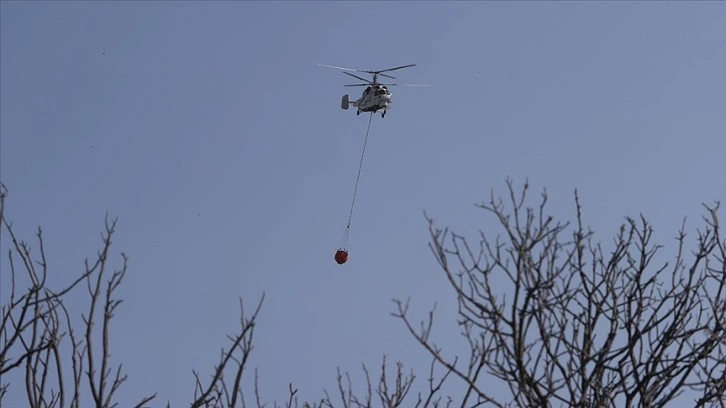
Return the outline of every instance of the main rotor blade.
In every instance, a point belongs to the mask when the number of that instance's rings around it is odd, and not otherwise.
[[[392,76],[387,74],[379,73],[379,75],[385,77],[393,79],[397,79],[396,78]]]
[[[416,66],[416,64],[408,64],[410,65],[406,65],[393,68],[377,71],[379,73],[392,71],[404,68]]]
[[[343,86],[347,87],[362,86],[370,86],[367,84],[348,84]]]
[[[392,84],[381,84],[379,85],[392,86],[399,86],[418,87],[430,87],[434,85],[422,84],[398,84],[394,83]]]
[[[322,64],[316,64],[319,66],[333,68],[348,71],[365,72],[355,69],[342,67],[330,65]]]
[[[371,70],[362,70],[343,67],[324,64],[316,64],[319,66],[326,67],[343,70],[345,71],[364,72],[372,74],[379,74],[382,76],[386,76],[391,78],[395,78],[389,75],[381,74],[384,72],[388,72],[405,68],[410,67],[416,66],[416,64],[410,64],[396,67],[377,71]]]
[[[367,83],[372,85],[372,82],[368,80],[358,76],[350,73],[348,72],[342,72],[345,74],[354,77]]]

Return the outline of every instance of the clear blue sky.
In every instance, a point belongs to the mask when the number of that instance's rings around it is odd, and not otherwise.
[[[17,232],[30,241],[38,224],[44,228],[55,283],[68,281],[97,250],[105,212],[120,219],[114,249],[130,255],[130,270],[120,294],[124,297],[113,324],[113,362],[122,362],[129,379],[118,395],[121,407],[157,391],[157,407],[167,400],[179,408],[191,400],[194,368],[208,376],[226,336],[237,328],[238,296],[251,306],[266,292],[250,368],[258,366],[263,399],[284,401],[289,381],[299,387],[301,398],[317,398],[335,386],[336,365],[360,378],[360,363],[377,367],[383,352],[419,371],[421,387],[429,359],[392,316],[391,298],[412,296],[414,317],[423,317],[435,300],[440,304],[435,336],[443,347],[460,348],[453,294],[430,252],[423,211],[470,237],[494,223],[473,205],[487,199],[491,189],[504,194],[506,176],[519,184],[529,177],[535,202],[539,189],[548,188],[552,213],[570,219],[573,215],[572,191],[579,188],[587,221],[607,243],[625,216],[643,213],[655,223],[656,237],[670,252],[684,215],[692,232],[701,214],[701,203],[726,198],[726,2],[715,2],[115,2],[2,2],[0,32],[1,178],[11,192],[7,210]],[[343,88],[350,78],[318,63],[376,70],[411,63],[418,66],[396,72],[400,82],[432,84],[431,88],[393,88],[394,109],[373,121],[350,236],[351,260],[341,268],[331,259],[345,227],[368,116],[339,109],[344,92],[357,96],[361,88]],[[83,291],[70,301],[75,308],[84,305]],[[16,389],[8,401],[20,401],[24,394]],[[8,262],[2,257],[3,283]]]

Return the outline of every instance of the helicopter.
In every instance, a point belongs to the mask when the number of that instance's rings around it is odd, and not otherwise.
[[[392,95],[388,87],[391,86],[428,86],[430,85],[408,84],[385,84],[377,82],[379,76],[393,79],[397,78],[384,73],[396,70],[416,66],[416,64],[405,65],[376,71],[370,70],[362,70],[322,64],[317,64],[320,66],[338,69],[345,71],[362,72],[373,75],[372,82],[349,72],[342,72],[366,83],[362,84],[351,84],[345,85],[346,87],[361,86],[366,86],[360,98],[351,102],[349,95],[345,94],[342,98],[341,103],[341,108],[347,110],[351,105],[356,108],[356,115],[360,115],[361,112],[369,112],[376,113],[381,110],[381,118],[385,117],[387,110],[390,106],[392,101]]]

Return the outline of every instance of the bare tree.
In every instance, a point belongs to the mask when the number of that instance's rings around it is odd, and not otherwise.
[[[109,260],[112,236],[115,230],[116,220],[106,220],[101,249],[93,262],[86,261],[84,269],[69,283],[59,289],[51,289],[47,284],[48,272],[42,230],[38,229],[37,235],[38,251],[34,254],[29,243],[17,238],[10,223],[5,219],[4,212],[7,190],[0,183],[0,228],[4,227],[10,240],[8,255],[9,271],[3,271],[3,281],[9,275],[11,284],[8,298],[2,302],[0,328],[0,377],[4,378],[15,370],[24,370],[25,390],[29,405],[34,408],[55,407],[61,408],[86,406],[80,397],[85,384],[90,391],[94,407],[105,408],[113,406],[113,396],[126,379],[121,364],[114,366],[110,359],[110,324],[116,309],[122,301],[114,297],[114,293],[121,283],[127,270],[127,256],[121,253],[122,263],[121,269],[110,272]],[[90,303],[88,309],[82,316],[84,331],[79,334],[74,329],[73,318],[64,304],[64,298],[77,288],[87,287]],[[3,381],[0,385],[0,404],[12,385]],[[136,406],[140,407],[154,399],[154,395],[141,399]],[[21,288],[22,282],[27,282],[28,288]],[[66,337],[70,343],[63,348]]]
[[[547,195],[544,191],[536,208],[525,207],[528,185],[518,194],[508,180],[510,210],[493,195],[488,203],[479,206],[493,215],[502,233],[496,237],[482,233],[476,246],[463,237],[440,227],[429,217],[432,250],[458,300],[459,323],[471,349],[466,363],[459,365],[431,340],[433,312],[418,330],[408,314],[408,301],[396,300],[396,316],[402,320],[410,332],[438,363],[450,369],[468,388],[460,406],[533,407],[664,407],[688,390],[698,396],[693,402],[694,407],[726,407],[726,243],[720,235],[717,213],[719,205],[705,207],[704,227],[698,230],[691,251],[684,225],[677,236],[678,249],[672,262],[659,265],[653,260],[661,247],[652,242],[653,229],[646,219],[626,219],[609,250],[594,242],[592,230],[585,228],[579,198],[575,190],[576,222],[571,230],[569,223],[557,221],[546,213]],[[504,387],[509,390],[507,399],[492,392]]]

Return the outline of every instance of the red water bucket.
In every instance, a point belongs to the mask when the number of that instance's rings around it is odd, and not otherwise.
[[[334,259],[339,264],[344,264],[348,259],[348,252],[345,250],[340,249],[336,251]]]

